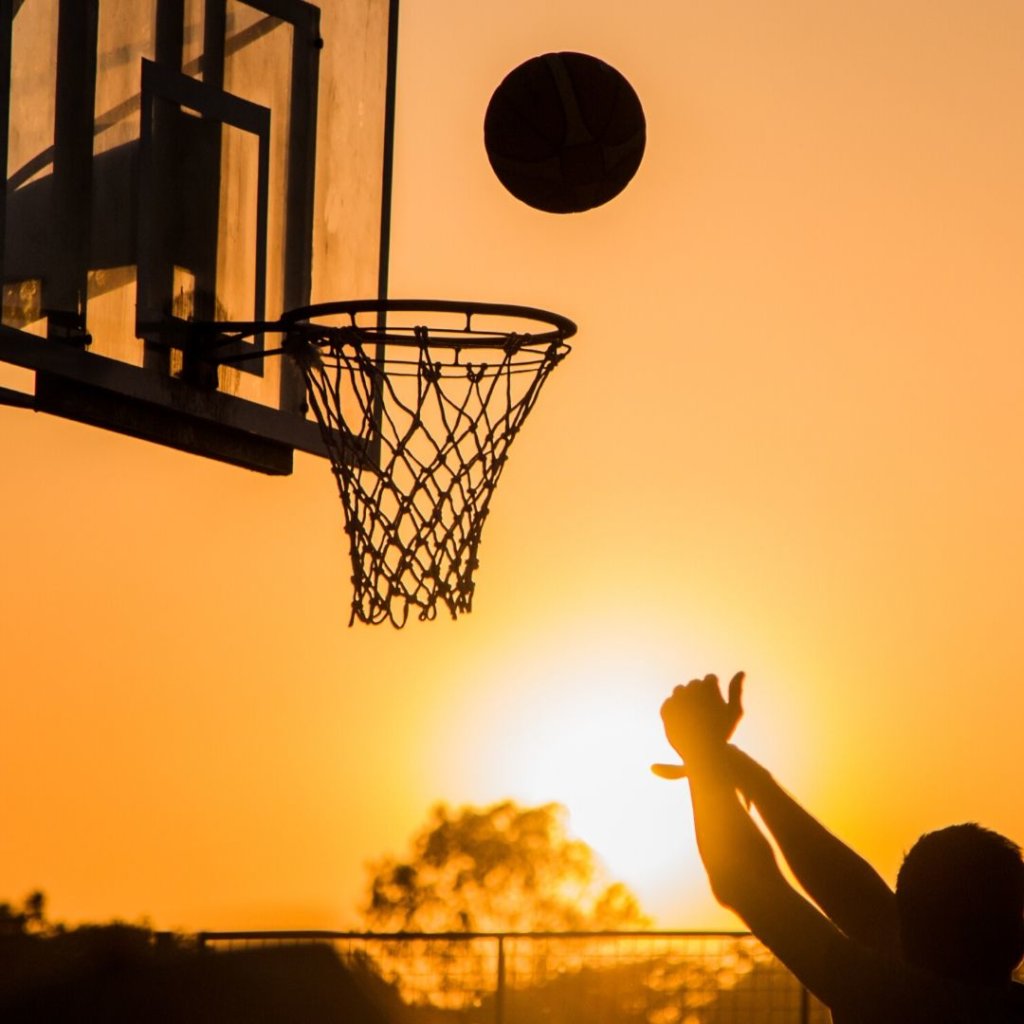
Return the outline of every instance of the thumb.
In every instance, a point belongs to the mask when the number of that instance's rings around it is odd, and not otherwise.
[[[740,671],[733,676],[729,684],[728,691],[728,705],[740,713],[742,712],[742,693],[745,676],[744,672]]]

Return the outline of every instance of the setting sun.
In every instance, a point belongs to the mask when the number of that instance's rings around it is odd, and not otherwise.
[[[640,643],[628,648],[624,640],[586,643],[566,632],[561,651],[523,659],[489,681],[486,692],[466,698],[461,719],[449,730],[461,745],[451,757],[473,763],[472,779],[458,791],[470,800],[482,802],[509,796],[525,804],[561,802],[569,811],[571,831],[591,846],[612,878],[628,883],[646,910],[661,922],[681,919],[687,910],[704,917],[711,905],[684,804],[685,784],[673,786],[655,777],[648,768],[653,761],[671,758],[660,724],[659,707],[670,688],[667,660],[659,665],[658,653]],[[710,911],[716,924],[727,919],[719,912]]]

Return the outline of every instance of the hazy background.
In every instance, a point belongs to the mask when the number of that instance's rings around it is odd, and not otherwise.
[[[159,927],[342,927],[353,923],[367,859],[402,849],[433,801],[564,800],[574,825],[665,927],[732,924],[708,896],[687,820],[684,792],[648,776],[647,763],[667,756],[656,709],[673,684],[708,671],[748,670],[748,718],[737,737],[891,879],[903,852],[922,829],[971,818],[1024,839],[1019,789],[1022,536],[1022,270],[1024,151],[1024,8],[1015,0],[821,0],[656,2],[403,0],[391,290],[394,296],[461,297],[545,306],[578,320],[581,333],[514,447],[484,534],[474,614],[458,622],[347,628],[350,594],[340,510],[327,464],[300,455],[293,478],[271,479],[19,410],[0,409],[4,537],[0,594],[4,673],[0,754],[0,900],[44,887],[54,919],[149,918]],[[649,147],[634,184],[607,207],[574,217],[545,216],[514,201],[492,177],[482,146],[482,117],[492,89],[511,67],[540,52],[589,51],[618,67],[638,90],[648,115]],[[323,59],[344,58],[330,39]]]

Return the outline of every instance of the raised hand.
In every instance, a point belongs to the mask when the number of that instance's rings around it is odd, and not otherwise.
[[[684,761],[715,753],[724,747],[733,733],[742,715],[742,690],[745,673],[739,672],[733,676],[728,688],[728,701],[722,698],[717,677],[710,674],[701,679],[693,680],[685,686],[677,686],[669,698],[662,705],[661,714],[667,738],[676,751]],[[663,778],[673,779],[685,776],[686,768],[680,765],[654,764],[651,771]]]

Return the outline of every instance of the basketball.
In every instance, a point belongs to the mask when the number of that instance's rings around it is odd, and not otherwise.
[[[484,122],[484,145],[494,173],[512,195],[533,208],[550,213],[577,213],[605,204],[624,189],[640,166],[646,143],[646,121],[637,94],[622,74],[599,58],[571,51],[535,56],[512,70],[497,87],[488,105]]]

